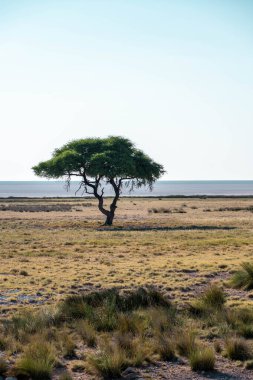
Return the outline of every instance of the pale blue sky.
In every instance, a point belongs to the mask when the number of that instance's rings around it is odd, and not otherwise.
[[[157,161],[165,165],[167,172],[163,179],[253,179],[253,0],[32,0],[0,0],[0,125],[1,129],[0,152],[0,180],[30,180],[35,179],[30,168],[39,161],[49,158],[52,151],[70,139],[92,136],[122,135],[131,139]]]

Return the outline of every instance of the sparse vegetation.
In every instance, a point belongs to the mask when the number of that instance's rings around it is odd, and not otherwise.
[[[228,342],[234,339],[243,341],[248,348],[241,357],[248,357],[245,367],[250,366],[253,331],[252,293],[242,287],[239,291],[226,287],[230,277],[241,261],[249,262],[253,242],[250,219],[246,223],[230,214],[228,218],[215,213],[206,214],[202,212],[204,205],[213,210],[224,204],[225,200],[192,199],[187,201],[187,209],[182,200],[161,198],[161,200],[148,199],[131,202],[127,199],[121,199],[120,217],[129,212],[129,230],[121,228],[118,221],[115,231],[106,232],[96,228],[97,223],[90,209],[95,209],[95,203],[89,200],[91,206],[75,214],[76,207],[83,209],[79,200],[63,200],[71,205],[71,218],[63,213],[23,213],[21,221],[20,215],[12,211],[1,212],[5,222],[0,226],[1,272],[0,277],[2,318],[0,324],[0,349],[4,363],[9,365],[5,374],[32,373],[35,367],[48,378],[57,372],[62,380],[71,379],[76,371],[92,377],[121,374],[124,368],[141,366],[140,372],[144,371],[142,364],[159,360],[170,361],[181,357],[187,357],[195,371],[208,371],[208,355],[205,350],[215,350],[217,356],[226,355],[227,369],[230,357],[227,353]],[[29,348],[38,341],[50,346],[52,355],[50,363],[35,364],[40,354],[35,358]],[[164,213],[148,213],[147,209],[161,207],[168,209],[186,208],[188,214],[168,216]],[[130,229],[137,224],[150,229],[136,232]],[[43,200],[44,205],[64,202],[60,200]],[[173,227],[168,230],[151,230],[157,226]],[[216,368],[220,370],[221,361],[217,360]],[[13,205],[16,201],[10,199],[6,203]],[[236,353],[238,346],[230,344]],[[33,204],[32,200],[19,202]],[[249,201],[243,200],[244,208]],[[220,227],[213,230],[207,226]],[[221,229],[230,226],[236,229]],[[36,200],[35,205],[43,201]]]
[[[186,211],[182,208],[165,208],[162,207],[158,208],[154,208],[148,209],[148,212],[151,213],[156,213],[154,214],[161,213],[165,214],[176,213],[186,213]]]

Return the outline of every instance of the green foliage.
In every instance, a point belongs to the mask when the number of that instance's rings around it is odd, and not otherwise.
[[[237,271],[233,276],[231,280],[231,286],[235,288],[247,290],[249,290],[253,289],[253,264],[251,263],[246,262],[241,264],[241,270]]]
[[[138,187],[142,185],[150,185],[164,173],[163,167],[155,162],[140,150],[137,149],[131,141],[125,138],[116,136],[112,136],[107,138],[90,138],[71,141],[60,148],[55,150],[51,159],[34,166],[33,169],[36,175],[49,178],[58,178],[75,174],[79,175],[80,171],[85,173],[87,177],[94,177],[98,176],[102,179],[109,182],[111,178],[127,178],[131,180],[136,179],[131,184]]]
[[[196,349],[192,351],[189,357],[189,362],[192,370],[195,371],[212,371],[214,370],[215,360],[215,356],[214,351],[210,348],[201,347],[197,347]]]
[[[36,342],[29,344],[21,357],[16,364],[16,375],[26,375],[30,376],[34,380],[46,380],[51,378],[51,375],[55,361],[55,357],[54,350],[50,344],[42,341],[36,341]]]
[[[154,182],[165,172],[163,166],[154,161],[140,150],[136,148],[132,142],[125,138],[116,136],[112,136],[107,138],[90,138],[72,141],[66,144],[54,152],[52,158],[33,167],[34,173],[39,176],[49,178],[66,178],[68,186],[72,177],[80,179],[79,189],[83,188],[84,192],[94,195],[98,201],[99,210],[106,216],[106,225],[112,225],[115,214],[116,205],[124,185],[130,187],[131,190],[143,186],[147,186],[151,189]],[[103,205],[104,199],[104,184],[110,185],[114,192],[114,197],[109,209],[105,209]]]

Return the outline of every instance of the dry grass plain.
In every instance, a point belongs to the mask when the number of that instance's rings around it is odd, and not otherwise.
[[[215,279],[225,281],[230,272],[236,270],[240,263],[252,260],[253,234],[253,213],[245,209],[253,204],[251,199],[227,199],[167,198],[158,199],[148,198],[125,198],[120,201],[113,230],[103,229],[103,218],[97,209],[95,201],[89,199],[23,200],[1,200],[1,206],[19,205],[23,207],[60,204],[71,205],[71,211],[35,211],[31,212],[9,211],[0,211],[0,257],[1,261],[0,278],[2,312],[15,310],[23,305],[54,302],[63,295],[77,293],[81,290],[105,287],[130,287],[153,284],[167,290],[172,298],[180,302],[195,295],[199,287]],[[252,303],[251,294],[241,298],[240,292],[231,292],[230,303]],[[242,211],[216,211],[226,207],[240,207]],[[153,208],[158,210],[164,208],[173,212],[148,212]],[[134,230],[134,229],[151,227],[150,230]],[[164,230],[154,230],[162,226]]]
[[[173,302],[179,309],[199,298],[211,282],[224,288],[227,308],[253,308],[253,292],[233,289],[227,286],[227,282],[242,262],[252,262],[253,232],[252,198],[124,198],[120,201],[113,229],[103,227],[103,217],[99,212],[94,199],[1,199],[0,205],[0,315],[4,327],[0,332],[0,347],[6,347],[6,357],[11,369],[24,348],[43,336],[44,341],[53,336],[56,347],[64,340],[66,345],[79,354],[73,359],[63,355],[63,367],[71,373],[71,377],[65,376],[60,369],[53,371],[53,378],[62,380],[100,378],[100,374],[90,376],[83,364],[89,348],[80,344],[80,337],[77,333],[75,322],[62,326],[56,339],[56,325],[49,327],[45,324],[38,337],[39,329],[32,333],[29,317],[25,317],[27,334],[20,336],[20,320],[15,320],[15,316],[27,309],[38,310],[55,305],[68,296],[109,288],[136,289],[141,286],[154,285],[167,298]],[[228,328],[224,328],[223,311],[217,310],[217,320],[196,320],[187,314],[185,326],[177,327],[186,331],[194,326],[198,331],[198,338],[209,346],[215,344],[224,349],[227,337],[231,338],[243,327],[238,323],[239,317],[231,316],[228,309]],[[191,372],[189,366],[160,363],[140,369],[141,376],[146,379],[205,379],[204,374]],[[251,379],[252,372],[232,364],[219,353],[216,359],[218,372],[211,379]],[[17,337],[12,330],[11,341],[6,335],[6,321],[12,318],[17,327]],[[155,320],[160,320],[152,309],[143,312],[142,319],[149,318],[149,313],[156,315]],[[248,322],[253,326],[252,317],[244,314],[243,329]],[[244,337],[248,334],[250,346],[253,328],[249,331],[243,330]],[[111,333],[107,325],[105,336],[109,339]],[[91,326],[85,325],[85,334],[90,333]],[[63,337],[70,336],[74,343],[70,343]],[[166,320],[167,311],[162,311],[162,318]],[[165,339],[160,333],[153,339]],[[117,330],[112,340],[118,339]],[[139,340],[138,348],[143,344]],[[137,339],[143,339],[141,334]]]

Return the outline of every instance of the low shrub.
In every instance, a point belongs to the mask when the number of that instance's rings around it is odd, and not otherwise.
[[[190,353],[189,360],[190,366],[193,371],[212,371],[214,370],[215,360],[215,356],[214,351],[210,348],[199,347],[194,350]]]
[[[225,343],[225,352],[226,356],[232,360],[239,360],[244,361],[251,358],[252,357],[252,353],[250,347],[246,341],[244,339],[235,337],[235,338],[228,339]]]

